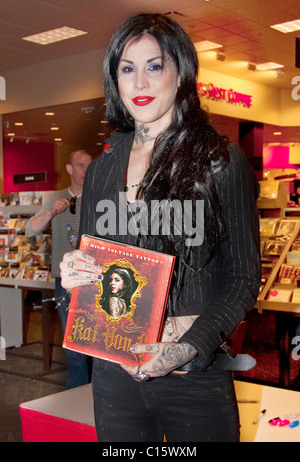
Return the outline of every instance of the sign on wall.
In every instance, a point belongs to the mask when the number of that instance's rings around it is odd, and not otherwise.
[[[14,184],[18,184],[37,183],[43,183],[47,181],[47,172],[39,172],[37,173],[15,174],[14,177]]]
[[[238,104],[248,108],[252,107],[252,100],[253,96],[238,92],[232,89],[228,90],[220,87],[216,87],[213,83],[206,84],[201,82],[197,84],[197,90],[200,97],[205,97],[216,100],[225,101],[231,104]]]

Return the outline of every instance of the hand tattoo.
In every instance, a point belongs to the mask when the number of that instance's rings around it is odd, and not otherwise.
[[[178,343],[172,343],[160,344],[161,352],[160,356],[154,361],[153,366],[153,372],[159,372],[162,376],[177,368],[185,364],[190,361],[195,357],[197,353],[196,349],[187,343],[183,342]]]

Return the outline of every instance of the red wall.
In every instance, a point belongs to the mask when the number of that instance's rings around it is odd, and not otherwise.
[[[4,193],[18,192],[23,191],[48,191],[55,190],[55,186],[57,179],[57,175],[55,171],[54,150],[54,144],[30,142],[28,144],[22,140],[15,140],[12,142],[5,138],[3,142],[3,158],[4,180],[3,185]],[[43,183],[14,184],[14,174],[37,173],[39,172],[47,172],[47,181]]]
[[[264,149],[263,161],[263,165],[264,169],[293,169],[298,168],[289,163],[289,146],[266,146]]]

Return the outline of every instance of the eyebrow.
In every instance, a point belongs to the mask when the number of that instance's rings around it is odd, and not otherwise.
[[[158,59],[163,59],[162,56],[156,56],[158,57],[149,58],[151,59],[147,60],[147,63],[150,63]],[[134,62],[130,60],[128,60],[124,58],[123,58],[119,61],[122,62],[120,61],[126,62],[130,64],[134,64]]]

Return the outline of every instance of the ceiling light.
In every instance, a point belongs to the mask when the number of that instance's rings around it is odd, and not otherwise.
[[[289,33],[300,30],[300,19],[292,21],[290,21],[283,23],[270,26],[271,28],[281,32],[284,33]]]
[[[6,133],[8,134],[6,135],[11,137],[15,136],[15,133]]]
[[[284,73],[280,71],[277,71],[276,74],[276,78],[279,79],[283,79],[284,77]]]
[[[85,107],[81,108],[81,111],[85,114],[90,114],[94,112],[95,111],[95,107],[91,106],[87,106],[89,107]]]
[[[23,126],[23,123],[21,122],[17,122],[13,124],[16,126]]]
[[[194,45],[197,52],[198,50],[198,52],[211,50],[224,47],[222,45],[209,41],[202,41],[200,42],[196,42]]]
[[[271,70],[280,68],[284,67],[283,65],[272,62],[265,62],[267,63],[257,64],[255,69],[263,71],[264,70]]]
[[[55,142],[59,142],[62,141],[62,138],[55,138],[54,140]]]
[[[273,132],[273,135],[278,136],[279,136],[283,133],[281,132],[277,131],[279,132]]]
[[[48,116],[53,116],[56,114],[53,112],[46,112],[45,115]]]
[[[225,53],[223,53],[217,52],[216,55],[216,59],[220,61],[225,61],[226,57]]]
[[[55,131],[59,130],[59,127],[53,126],[55,127],[51,127],[51,130]]]
[[[56,42],[76,37],[82,35],[87,34],[87,32],[68,27],[67,25],[63,27],[51,30],[25,37],[23,37],[23,41],[24,40],[36,43],[42,45],[47,45]]]
[[[252,63],[248,63],[248,69],[252,71],[255,71],[256,69],[256,64]]]

